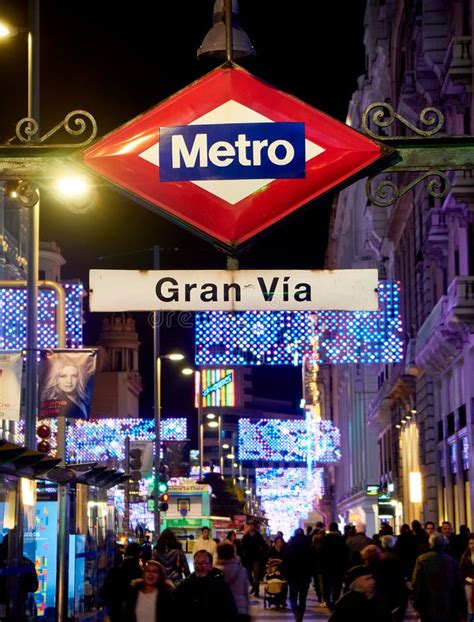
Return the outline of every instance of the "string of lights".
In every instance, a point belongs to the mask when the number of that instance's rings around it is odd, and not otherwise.
[[[196,312],[195,333],[195,361],[197,365],[300,365],[304,357],[312,354],[312,342],[317,338],[319,345],[319,364],[399,362],[403,357],[402,327],[400,309],[400,283],[393,281],[381,281],[378,286],[379,310],[371,312],[321,311],[316,313],[304,312],[274,311],[222,312]]]

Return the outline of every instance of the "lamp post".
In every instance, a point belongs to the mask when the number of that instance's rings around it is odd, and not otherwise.
[[[158,539],[161,528],[161,518],[159,506],[159,477],[161,462],[161,378],[162,360],[166,359],[174,361],[183,361],[184,355],[176,353],[165,355],[160,355],[158,350],[159,342],[156,338],[156,332],[159,331],[159,326],[155,326],[155,367],[156,371],[155,378],[155,408],[156,410],[154,420],[155,437],[154,448],[154,518],[155,534]]]

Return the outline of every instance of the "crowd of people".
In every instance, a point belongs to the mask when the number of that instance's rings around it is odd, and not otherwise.
[[[242,622],[250,619],[249,597],[267,598],[268,568],[278,568],[277,576],[283,587],[278,606],[290,606],[296,622],[302,622],[305,614],[307,595],[312,585],[319,604],[330,609],[330,622],[361,620],[368,622],[403,622],[410,598],[422,622],[474,622],[474,537],[464,525],[456,535],[447,520],[437,527],[430,520],[423,526],[416,520],[410,525],[403,525],[397,537],[389,524],[382,524],[379,533],[369,537],[364,524],[348,525],[341,534],[336,523],[330,523],[328,530],[321,522],[305,531],[299,527],[287,543],[280,531],[271,541],[264,538],[257,522],[249,522],[241,539],[233,530],[220,542],[213,540],[207,526],[194,542],[193,553],[194,572],[191,572],[180,542],[171,529],[163,530],[153,548],[148,538],[143,544],[135,542],[128,544],[124,555],[109,572],[100,592],[111,622],[165,622],[173,620],[192,620],[198,622]]]

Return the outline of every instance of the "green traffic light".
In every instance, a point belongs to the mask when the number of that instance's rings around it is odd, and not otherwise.
[[[168,484],[165,482],[159,482],[158,486],[158,490],[160,493],[160,494],[164,493],[168,491]]]

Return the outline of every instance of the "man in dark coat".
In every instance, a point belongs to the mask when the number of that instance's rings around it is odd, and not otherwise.
[[[231,591],[224,579],[224,575],[222,571],[212,567],[213,559],[211,554],[201,549],[194,554],[194,565],[195,571],[178,586],[174,594],[177,611],[176,620],[193,620],[193,622],[236,622],[238,618],[238,611]]]
[[[290,603],[296,622],[302,622],[306,606],[306,601],[311,578],[311,555],[310,544],[302,529],[298,528],[284,550],[282,569],[284,577],[288,580]]]
[[[349,556],[349,551],[340,532],[339,532],[337,523],[331,522],[329,526],[329,532],[327,532],[321,542],[320,556],[323,582],[323,597],[326,604],[332,612],[335,603],[339,598],[341,593],[343,578],[348,568]]]
[[[267,555],[267,546],[263,537],[257,528],[258,524],[252,521],[248,526],[248,531],[242,538],[240,550],[242,566],[246,568],[249,576],[249,580],[252,586],[251,593],[258,597],[259,593],[260,580],[263,576],[264,565]]]
[[[420,615],[422,622],[454,622],[465,619],[467,613],[467,606],[462,577],[458,564],[454,558],[444,552],[446,540],[442,534],[432,534],[429,539],[430,551],[417,558],[412,580],[414,606]]]
[[[133,542],[127,545],[123,562],[120,559],[117,564],[110,569],[102,586],[99,591],[99,596],[106,606],[112,622],[117,622],[122,619],[124,601],[129,589],[131,582],[136,579],[141,579],[143,575],[142,569],[140,563],[141,547],[138,542]]]
[[[363,522],[358,522],[355,527],[356,531],[355,535],[348,538],[347,537],[346,544],[349,550],[350,557],[349,562],[350,567],[361,564],[360,551],[368,545],[373,544],[373,540],[366,535],[366,526]]]
[[[375,579],[370,573],[370,569],[365,565],[360,565],[354,567],[349,570],[346,576],[345,581],[348,591],[338,600],[330,617],[328,622],[353,622],[357,621],[366,622],[392,622],[393,618],[387,604],[376,593]]]

